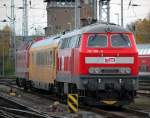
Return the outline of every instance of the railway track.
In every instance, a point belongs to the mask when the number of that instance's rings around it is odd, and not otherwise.
[[[150,96],[150,75],[149,74],[147,75],[141,75],[139,79],[139,89],[138,94],[145,95],[146,96]]]
[[[85,106],[82,108],[93,112],[99,114],[101,114],[106,117],[111,118],[150,118],[150,114],[135,110],[131,109],[123,108],[116,108],[114,107],[110,108],[112,107],[104,108],[90,107]]]
[[[47,118],[49,117],[45,114],[33,109],[23,105],[23,104],[18,103],[15,101],[5,96],[1,93],[0,94],[0,118]]]
[[[143,112],[131,109],[124,108],[113,110],[112,111],[113,107],[112,109],[107,109],[103,108],[105,109],[98,107],[84,106],[80,106],[80,109],[83,110],[89,111],[103,116],[106,118],[150,118],[150,114],[148,113]],[[57,99],[56,96],[52,96],[45,94],[38,92],[38,93],[33,91],[29,91],[29,93],[42,97],[47,98],[45,99],[50,99],[54,101],[58,101],[58,97]],[[17,90],[25,92],[24,91],[24,90],[20,88],[19,88],[10,82],[6,83],[8,82],[6,80],[4,84],[3,82],[3,84]]]

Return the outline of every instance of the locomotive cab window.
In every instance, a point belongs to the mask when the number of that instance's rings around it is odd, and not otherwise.
[[[98,34],[90,36],[89,35],[88,42],[88,46],[91,47],[106,47],[107,45],[107,36],[103,35],[96,35]]]
[[[111,37],[111,45],[114,47],[131,47],[131,44],[129,38],[126,34],[113,34]]]

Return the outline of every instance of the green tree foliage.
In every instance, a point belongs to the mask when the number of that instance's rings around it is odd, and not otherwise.
[[[11,31],[10,27],[6,25],[1,31],[0,29],[0,76],[3,74],[7,75],[9,74],[13,74],[14,70],[13,62],[12,61],[10,55],[10,37]]]
[[[9,51],[9,45],[10,39],[9,41],[10,37],[10,33],[11,31],[9,27],[10,26],[6,26],[3,28],[4,29],[0,31],[0,56],[5,55],[5,56],[8,55]]]
[[[132,31],[135,35],[137,44],[138,43],[150,43],[150,13],[148,17],[148,18],[141,19],[136,21],[137,22],[134,22],[127,26],[131,32]]]

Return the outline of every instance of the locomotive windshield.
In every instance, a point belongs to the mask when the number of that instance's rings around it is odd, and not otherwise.
[[[111,37],[111,43],[113,47],[131,47],[131,44],[129,39],[127,35],[125,34],[113,34]]]
[[[106,47],[107,45],[107,36],[103,35],[91,35],[93,36],[89,36],[88,42],[88,46],[91,47]]]

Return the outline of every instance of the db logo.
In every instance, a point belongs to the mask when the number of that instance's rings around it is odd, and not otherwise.
[[[115,61],[116,61],[114,57],[105,57],[104,61],[106,62],[104,63],[115,63]]]

